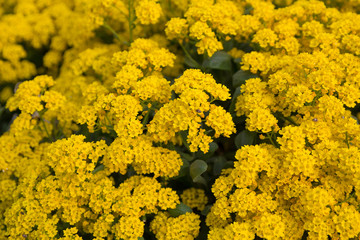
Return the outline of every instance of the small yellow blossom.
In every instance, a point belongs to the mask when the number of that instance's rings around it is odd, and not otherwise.
[[[188,33],[188,25],[186,20],[185,19],[177,18],[172,18],[171,20],[166,23],[166,27],[165,31],[166,35],[169,40],[176,39],[181,39],[185,37]]]
[[[183,191],[183,192],[180,196],[183,202],[188,206],[192,208],[196,208],[201,211],[204,210],[206,203],[207,205],[208,199],[206,195],[205,196],[205,191],[202,189],[191,188]]]
[[[139,2],[138,6],[135,7],[136,16],[137,18],[140,22],[142,24],[148,25],[149,24],[156,24],[159,20],[159,19],[163,14],[162,9],[159,3],[158,3],[154,0],[143,0]]]

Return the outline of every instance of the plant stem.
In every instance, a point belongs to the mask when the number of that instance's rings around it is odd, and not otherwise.
[[[279,115],[279,116],[282,120],[287,121],[296,126],[299,126],[299,124],[298,124],[289,116],[290,117],[285,117],[280,114]]]
[[[115,38],[124,43],[127,45],[129,45],[128,42],[121,38],[120,35],[118,35],[114,29],[109,25],[105,22],[103,23],[103,27],[104,27],[110,31],[114,36]]]
[[[267,136],[272,144],[273,145],[277,148],[280,148],[279,144],[275,141],[273,140],[271,135],[268,133],[266,133]]]
[[[194,153],[190,150],[189,143],[188,145],[186,138],[185,140],[185,136],[181,133],[180,132],[181,139],[183,144],[186,148],[192,155],[193,157]]]
[[[148,121],[150,114],[150,109],[149,109],[144,118],[142,122],[143,126],[145,127]]]
[[[45,131],[50,141],[52,141],[53,140],[47,129],[46,124],[43,118],[42,117],[40,118],[43,124],[44,128]]]
[[[349,139],[348,134],[349,133],[345,132],[346,139],[345,140],[347,147],[350,148]]]
[[[195,60],[194,60],[186,49],[183,45],[179,43],[179,44],[184,52],[185,54],[195,66],[197,68],[202,69],[201,65]]]

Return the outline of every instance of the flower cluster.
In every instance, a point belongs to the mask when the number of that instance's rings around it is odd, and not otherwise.
[[[342,13],[334,9],[327,8],[322,2],[310,1],[298,1],[284,8],[267,8],[272,14],[266,14],[265,24],[255,31],[250,43],[257,50],[243,55],[241,69],[258,75],[249,79],[241,87],[241,95],[237,98],[236,107],[237,114],[246,116],[246,129],[262,134],[263,144],[252,146],[243,146],[237,152],[233,170],[224,173],[214,184],[212,190],[217,199],[211,210],[212,214],[229,222],[220,227],[213,222],[211,214],[208,216],[214,238],[223,232],[231,232],[230,224],[251,224],[247,230],[256,235],[268,239],[301,239],[304,230],[308,231],[308,239],[319,239],[334,238],[347,239],[358,236],[360,229],[343,219],[339,221],[341,208],[347,209],[354,219],[359,218],[357,194],[358,184],[356,177],[359,148],[358,136],[360,129],[360,125],[349,109],[354,108],[359,101],[359,86],[357,82],[359,63],[353,36],[358,32],[358,28],[351,24],[350,15],[355,19],[359,16],[354,13]],[[254,0],[254,17],[257,11],[266,11]],[[236,215],[235,220],[230,221],[232,213]]]

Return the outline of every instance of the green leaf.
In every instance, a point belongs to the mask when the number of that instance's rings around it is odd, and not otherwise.
[[[186,213],[189,212],[191,213],[192,211],[192,209],[188,206],[181,202],[181,203],[177,205],[175,209],[168,209],[168,211],[172,217],[177,217]]]
[[[232,113],[235,111],[235,106],[237,98],[241,93],[241,88],[239,87],[237,87],[232,95],[232,101],[229,108],[229,112]]]
[[[187,134],[188,136],[187,132],[183,131],[182,131],[179,133],[183,144],[190,153],[191,151],[189,145],[187,141]]]
[[[206,205],[204,209],[204,210],[201,211],[201,215],[206,216],[208,216],[206,215],[210,212],[212,205]]]
[[[234,58],[233,60],[236,65],[237,65],[241,64],[242,60],[241,58]]]
[[[245,129],[246,130],[241,131],[235,138],[235,146],[236,144],[237,148],[241,148],[243,146],[248,145],[252,145],[254,142],[256,134],[256,132],[251,132]]]
[[[188,170],[190,165],[188,160],[184,158],[181,158],[183,162],[183,165],[181,167],[179,172],[177,176],[176,176],[171,179],[175,179],[180,178],[186,175],[187,175],[187,174],[189,170]]]
[[[205,186],[206,187],[208,187],[208,183],[206,183],[210,180],[207,181],[204,177],[200,176],[197,177],[197,178],[193,180],[194,182]]]
[[[213,56],[206,60],[203,65],[204,65],[205,68],[215,69],[220,70],[231,71],[232,66],[231,57],[229,54],[223,51],[218,51],[213,54]]]
[[[356,116],[352,115],[351,114],[351,119],[352,117],[355,121],[356,119],[357,124],[360,124],[359,120]]]
[[[253,78],[257,78],[258,76],[247,71],[239,70],[232,76],[232,79],[233,87],[238,87],[245,83],[247,79]]]
[[[208,145],[210,146],[209,149],[209,153],[213,153],[217,150],[218,150],[219,147],[217,143],[216,142],[212,142]]]
[[[194,182],[203,182],[202,179],[201,174],[203,174],[208,168],[208,166],[206,162],[202,160],[195,160],[190,166],[190,175]]]
[[[223,168],[225,167],[227,160],[224,156],[216,156],[214,160],[214,162],[213,171],[214,175],[220,175]]]
[[[188,66],[192,68],[199,68],[199,64],[198,63],[194,61],[195,60],[187,56],[185,56],[184,61],[184,63]]]
[[[92,174],[95,174],[100,171],[104,170],[104,165],[100,164],[102,165],[97,166],[92,172]]]
[[[182,158],[188,161],[190,161],[194,160],[194,157],[192,155],[182,152],[178,152],[181,156]]]
[[[209,151],[206,153],[201,152],[203,151],[198,151],[196,154],[196,156],[197,158],[206,159],[210,158],[216,151],[219,147],[217,143],[215,142],[211,142],[209,145]]]

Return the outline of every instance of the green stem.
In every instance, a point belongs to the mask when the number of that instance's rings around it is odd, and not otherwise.
[[[119,11],[122,15],[126,17],[126,13],[124,13],[121,9],[114,5],[111,6],[113,7]]]
[[[281,115],[279,116],[282,120],[287,121],[296,126],[299,126],[299,124],[298,124],[289,116],[290,117],[285,117]]]
[[[148,121],[150,114],[150,109],[149,109],[144,118],[142,122],[143,126],[145,127]]]
[[[336,204],[337,205],[342,205],[340,204],[348,202],[351,198],[355,197],[355,192],[350,193],[347,197],[345,197],[347,198],[342,201]]]
[[[65,127],[66,123],[64,123],[64,125],[59,127],[58,131],[56,135],[56,139],[60,139],[64,136],[66,135],[64,134],[63,130]]]
[[[290,117],[284,117],[284,118],[294,125],[297,126],[299,126],[299,124],[298,124]]]
[[[273,146],[277,147],[275,148],[280,148],[279,144],[275,141],[273,140],[272,136],[268,133],[266,133],[266,134]]]
[[[349,139],[347,131],[345,134],[346,137],[345,141],[348,148],[350,148]]]
[[[127,45],[129,45],[127,41],[126,41],[121,37],[116,32],[112,27],[105,22],[103,23],[103,27],[104,27],[110,31],[114,36],[117,39]]]
[[[106,126],[111,126],[113,127],[113,125],[111,121],[108,117],[106,113],[105,116],[106,121],[110,124],[108,125],[106,123]]]
[[[194,153],[190,150],[189,143],[188,145],[187,141],[182,133],[180,133],[180,134],[182,141],[183,144],[186,148],[192,155],[193,157]]]
[[[51,135],[49,133],[47,129],[46,124],[43,118],[42,117],[40,118],[42,123],[43,123],[44,129],[46,133],[48,138],[49,138],[50,141],[52,141]]]
[[[186,49],[183,45],[179,43],[179,44],[184,52],[185,54],[196,67],[197,68],[202,69],[201,65],[195,60],[194,60]]]

